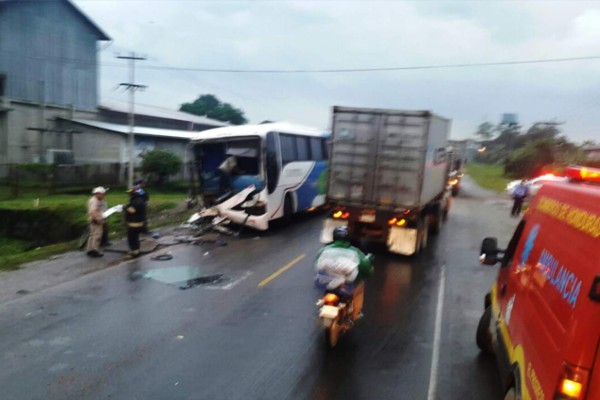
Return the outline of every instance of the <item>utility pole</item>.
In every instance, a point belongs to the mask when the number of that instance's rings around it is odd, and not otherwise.
[[[118,86],[122,86],[129,90],[129,99],[130,103],[129,116],[129,152],[128,175],[128,185],[131,189],[133,185],[134,165],[134,131],[135,95],[135,91],[146,88],[148,86],[135,84],[135,60],[144,60],[147,58],[136,55],[133,51],[128,56],[117,56],[117,58],[129,60],[129,83],[122,83]]]

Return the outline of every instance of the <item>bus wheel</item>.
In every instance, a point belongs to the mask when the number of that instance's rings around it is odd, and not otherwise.
[[[283,211],[284,214],[282,219],[287,223],[290,222],[293,214],[293,204],[290,195],[286,195],[285,197]]]

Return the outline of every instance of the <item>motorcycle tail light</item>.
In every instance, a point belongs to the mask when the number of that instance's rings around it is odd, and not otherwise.
[[[324,298],[325,303],[331,305],[331,304],[335,304],[339,301],[339,297],[335,294],[331,293],[328,293]]]

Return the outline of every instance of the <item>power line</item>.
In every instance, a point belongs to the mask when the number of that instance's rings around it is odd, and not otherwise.
[[[473,68],[482,67],[556,63],[582,61],[590,61],[600,59],[600,55],[594,55],[590,56],[542,59],[518,60],[491,62],[445,64],[387,67],[336,69],[242,69],[214,68],[169,66],[151,65],[141,65],[136,68],[141,69],[198,72],[235,73],[254,73],[277,74],[328,73],[382,72],[389,71],[417,70],[461,68]],[[94,61],[63,57],[47,57],[24,55],[18,55],[22,57],[35,60],[62,63],[72,63],[78,66],[97,65],[111,67],[127,68],[129,65],[118,63],[97,63]],[[0,53],[4,53],[10,55],[17,55],[17,52],[7,51],[0,51]]]
[[[406,70],[443,69],[456,68],[469,68],[495,66],[538,64],[581,61],[600,60],[600,55],[592,56],[561,58],[525,60],[471,63],[428,65],[388,67],[364,68],[342,69],[263,69],[219,69],[195,67],[162,66],[154,65],[148,65],[140,66],[139,69],[201,72],[234,73],[253,73],[276,74],[297,74],[320,73],[346,73],[369,72],[401,71]],[[124,67],[120,64],[106,63],[100,65],[119,67]]]

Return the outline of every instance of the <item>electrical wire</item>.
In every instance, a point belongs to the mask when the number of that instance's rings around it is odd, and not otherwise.
[[[432,65],[409,66],[366,68],[338,69],[291,69],[287,70],[283,69],[218,69],[208,68],[186,67],[147,65],[140,65],[135,67],[142,69],[199,72],[234,73],[286,74],[332,73],[382,72],[391,71],[418,70],[434,69],[467,68],[516,65],[538,64],[596,60],[600,59],[600,55],[591,56],[560,58],[506,61],[473,63],[446,64]],[[107,63],[103,66],[126,67],[124,64],[111,63]]]
[[[358,68],[340,69],[238,69],[216,68],[190,67],[168,66],[141,64],[135,66],[140,69],[179,71],[198,72],[233,73],[283,74],[337,73],[383,72],[390,71],[421,70],[461,68],[471,68],[497,66],[526,65],[599,60],[600,55],[558,58],[504,61],[492,62],[467,63],[428,65],[403,66],[391,67]],[[43,61],[66,62],[73,62],[79,66],[92,65],[96,65],[96,61],[61,57],[49,57],[31,56],[27,55],[26,58]],[[128,68],[128,65],[124,63],[99,63],[99,65],[110,67]],[[0,51],[0,53],[12,54],[16,54],[16,52]]]

